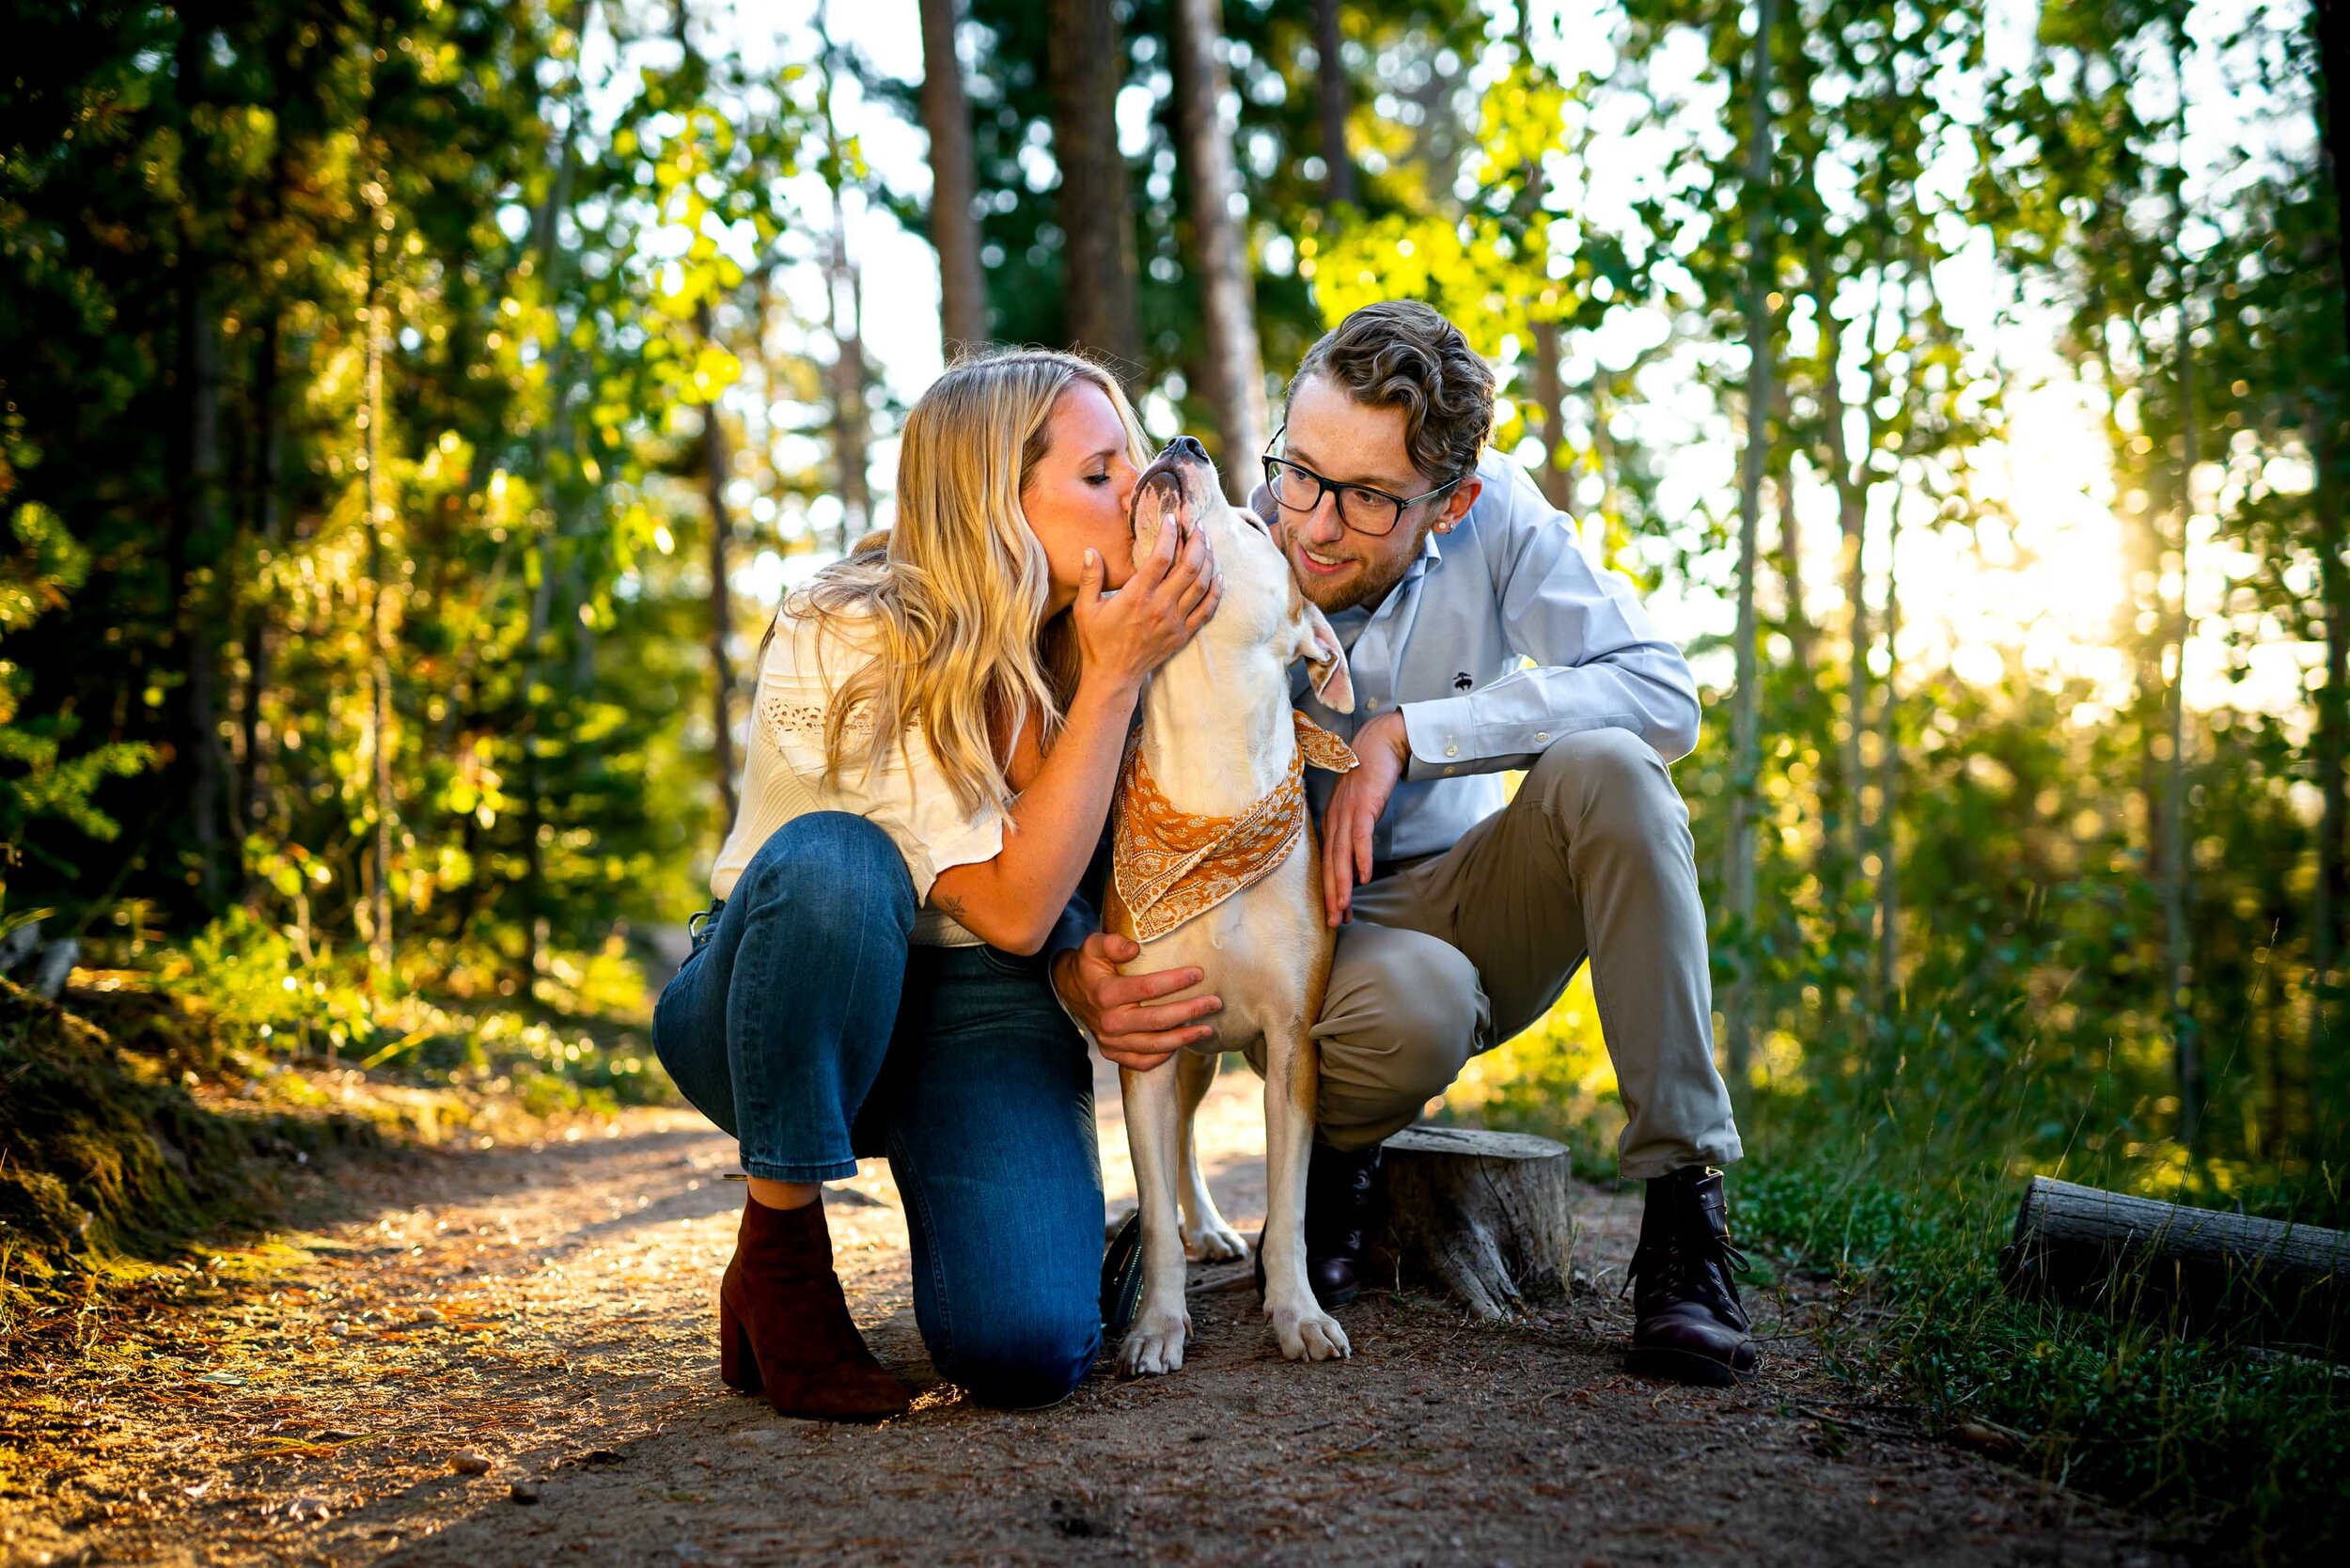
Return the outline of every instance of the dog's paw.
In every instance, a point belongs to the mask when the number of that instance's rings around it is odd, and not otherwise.
[[[1218,1217],[1198,1228],[1186,1226],[1182,1235],[1187,1258],[1195,1262],[1214,1262],[1236,1260],[1247,1256],[1247,1245],[1239,1233]]]
[[[1351,1356],[1351,1343],[1337,1321],[1309,1301],[1306,1308],[1268,1307],[1267,1314],[1286,1359],[1319,1361]]]
[[[1129,1377],[1166,1374],[1182,1369],[1190,1325],[1187,1313],[1146,1311],[1139,1316],[1120,1346],[1118,1357],[1119,1374]]]

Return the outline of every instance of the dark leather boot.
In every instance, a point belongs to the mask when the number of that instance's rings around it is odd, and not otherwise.
[[[1639,1242],[1630,1266],[1636,1319],[1630,1362],[1634,1370],[1694,1383],[1730,1385],[1753,1372],[1758,1357],[1732,1273],[1746,1269],[1747,1262],[1731,1244],[1720,1171],[1694,1165],[1649,1181]]]
[[[787,1416],[852,1420],[876,1420],[905,1413],[909,1403],[903,1388],[876,1362],[854,1325],[836,1275],[822,1199],[793,1210],[773,1209],[746,1197],[735,1254],[724,1273],[720,1292],[721,1376],[726,1385],[746,1393],[764,1392],[778,1412]]]
[[[1308,1280],[1319,1304],[1326,1310],[1355,1300],[1358,1294],[1361,1261],[1375,1221],[1376,1184],[1382,1146],[1343,1152],[1316,1140],[1310,1147],[1304,1222]],[[1261,1298],[1266,1282],[1261,1242],[1255,1267],[1255,1281]]]

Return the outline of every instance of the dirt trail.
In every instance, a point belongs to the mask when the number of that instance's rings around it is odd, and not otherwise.
[[[1103,1371],[1059,1408],[1023,1415],[979,1410],[934,1377],[914,1326],[898,1196],[878,1162],[830,1200],[844,1278],[879,1356],[921,1392],[913,1415],[877,1429],[781,1419],[716,1382],[712,1297],[741,1198],[730,1144],[690,1115],[659,1111],[566,1141],[367,1169],[350,1184],[366,1214],[307,1235],[270,1280],[228,1287],[198,1273],[178,1295],[96,1322],[84,1357],[27,1356],[0,1374],[0,1560],[9,1563],[126,1562],[458,1564],[1093,1560],[1549,1563],[2154,1563],[2168,1560],[2109,1513],[1976,1457],[1925,1442],[1903,1410],[1853,1403],[1797,1331],[1817,1301],[1799,1292],[1758,1303],[1768,1353],[1764,1378],[1738,1391],[1688,1390],[1633,1379],[1619,1362],[1628,1314],[1614,1295],[1636,1216],[1628,1200],[1583,1189],[1577,1264],[1598,1286],[1511,1326],[1480,1327],[1427,1297],[1373,1295],[1341,1310],[1356,1356],[1321,1367],[1283,1364],[1259,1317],[1245,1264],[1195,1269],[1191,1359],[1173,1378],[1123,1384]],[[1256,1080],[1228,1073],[1203,1112],[1203,1147],[1229,1219],[1251,1231],[1262,1216]],[[1113,1088],[1104,1097],[1104,1161],[1114,1211],[1133,1193]],[[454,1473],[460,1454],[488,1462],[485,1475]]]

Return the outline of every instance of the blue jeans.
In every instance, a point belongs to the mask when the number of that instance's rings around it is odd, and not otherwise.
[[[685,1098],[740,1142],[744,1168],[753,1176],[810,1184],[852,1175],[858,1155],[885,1154],[907,1208],[916,1319],[937,1371],[987,1403],[1030,1407],[1061,1399],[1082,1380],[1098,1353],[1104,1200],[1094,1132],[1091,1072],[1083,1043],[1054,998],[1042,963],[986,948],[912,947],[916,897],[901,853],[882,830],[855,815],[822,811],[789,821],[757,853],[657,1003],[653,1048]]]

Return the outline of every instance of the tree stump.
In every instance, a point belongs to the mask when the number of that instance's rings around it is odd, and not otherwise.
[[[2012,1294],[2043,1294],[2067,1306],[2116,1315],[2176,1314],[2186,1326],[2317,1348],[2337,1356],[2350,1347],[2350,1232],[2186,1207],[2035,1176],[2022,1200],[2012,1242],[2001,1255],[2002,1276]]]
[[[1560,1292],[1566,1285],[1573,1232],[1568,1150],[1558,1142],[1529,1135],[1419,1124],[1386,1140],[1382,1168],[1386,1222],[1374,1247],[1374,1266],[1441,1284],[1488,1322],[1507,1316],[1528,1297]]]

